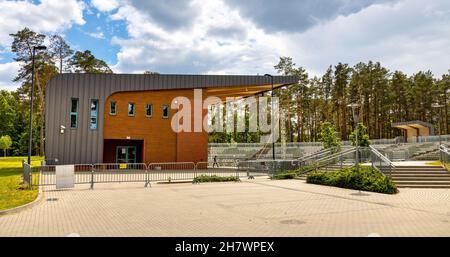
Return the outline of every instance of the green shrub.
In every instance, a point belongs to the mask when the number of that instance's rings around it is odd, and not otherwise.
[[[296,169],[295,172],[298,174],[296,175],[300,175],[306,172],[313,170],[315,168],[314,165],[304,165],[306,166],[302,166]]]
[[[360,167],[359,170],[355,167],[350,168],[346,168],[333,172],[313,172],[307,176],[307,183],[326,185],[352,189],[382,193],[393,194],[398,192],[396,185],[391,178],[383,175],[371,167]]]
[[[273,179],[281,180],[282,179],[292,179],[296,177],[297,175],[295,171],[281,171],[283,172],[276,173],[273,177]]]
[[[193,183],[213,182],[224,182],[235,181],[239,181],[241,180],[237,177],[233,176],[224,177],[215,175],[201,175],[199,176],[198,176],[193,179]]]

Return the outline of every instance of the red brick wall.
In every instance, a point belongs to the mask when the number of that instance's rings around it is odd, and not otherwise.
[[[167,90],[151,91],[121,92],[113,94],[107,98],[104,108],[104,139],[120,139],[143,140],[144,163],[152,162],[199,161],[207,161],[207,148],[208,136],[207,131],[199,132],[188,132],[175,133],[171,128],[171,119],[177,110],[171,108],[168,119],[162,119],[162,105],[166,104],[170,107],[173,97],[182,96],[189,98],[192,103],[192,112],[193,110],[193,89],[188,89],[184,90]],[[136,112],[134,117],[128,117],[127,110],[129,101],[135,103]],[[153,115],[150,119],[145,116],[145,107],[147,103],[153,104]],[[117,115],[112,117],[109,113],[110,101],[115,101],[117,105]],[[207,110],[204,110],[203,115],[207,115]],[[192,130],[195,124],[192,121]]]

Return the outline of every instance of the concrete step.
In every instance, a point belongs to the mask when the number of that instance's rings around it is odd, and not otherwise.
[[[394,177],[394,175],[450,175],[450,173],[449,172],[441,171],[394,171],[391,173]]]
[[[412,184],[400,184],[402,185],[397,185],[398,188],[426,188],[433,189],[446,188],[450,188],[450,185],[430,185]]]
[[[434,185],[449,185],[450,187],[450,180],[448,181],[431,181],[427,180],[425,181],[409,180],[407,181],[393,181],[398,185]]]
[[[434,177],[428,176],[423,176],[421,177],[415,176],[411,177],[392,177],[392,178],[395,182],[404,181],[449,181],[450,183],[450,176],[443,177],[437,176],[432,176]]]
[[[450,178],[450,174],[446,173],[436,174],[401,174],[397,174],[393,173],[392,176],[392,178],[407,178],[422,177],[426,178],[427,177],[433,177],[446,178]]]
[[[446,170],[441,166],[395,166],[396,170]]]

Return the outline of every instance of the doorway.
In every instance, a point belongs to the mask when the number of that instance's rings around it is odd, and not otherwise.
[[[143,150],[143,140],[133,140],[111,139],[104,139],[103,163],[140,163],[144,161]]]
[[[136,147],[134,146],[117,146],[116,149],[116,163],[136,163],[137,158],[137,154]]]

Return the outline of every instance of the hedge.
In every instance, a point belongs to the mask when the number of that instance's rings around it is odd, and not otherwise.
[[[367,191],[390,194],[394,194],[398,192],[396,185],[391,178],[383,175],[373,168],[371,167],[361,167],[358,169],[355,167],[351,167],[332,172],[327,172],[319,171],[310,173],[306,178],[307,183],[326,185],[359,190]]]

